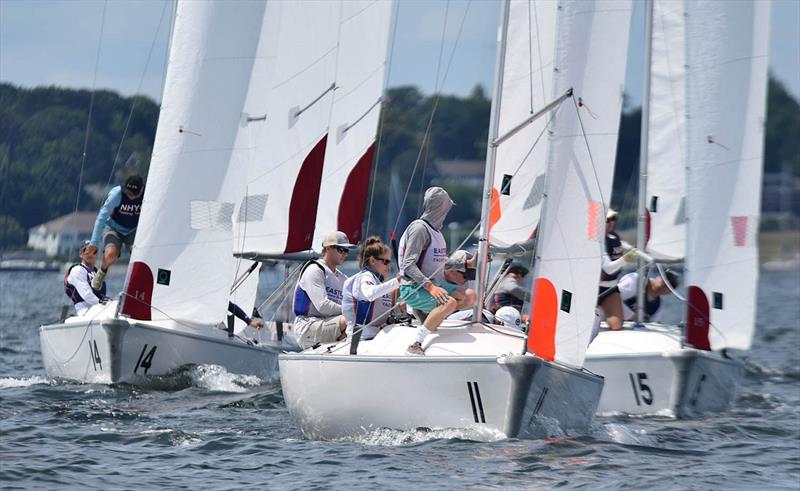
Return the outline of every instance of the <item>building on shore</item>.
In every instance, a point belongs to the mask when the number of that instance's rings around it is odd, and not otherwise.
[[[97,214],[96,212],[78,212],[64,215],[48,222],[36,226],[29,229],[29,236],[27,245],[34,250],[43,251],[47,256],[52,257],[59,255],[65,255],[76,256],[83,242],[90,239]]]

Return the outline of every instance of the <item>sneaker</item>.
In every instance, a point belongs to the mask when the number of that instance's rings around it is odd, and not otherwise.
[[[412,355],[422,356],[426,354],[425,353],[420,342],[415,342],[409,346],[406,351],[407,354]]]
[[[99,269],[95,274],[92,280],[91,287],[96,290],[100,290],[102,287],[103,281],[106,275],[106,271]]]

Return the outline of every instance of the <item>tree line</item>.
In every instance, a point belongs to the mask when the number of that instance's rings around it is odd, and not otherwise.
[[[145,175],[150,161],[159,111],[158,105],[145,96],[123,97],[112,91],[99,90],[94,92],[56,87],[23,88],[0,82],[0,249],[24,246],[29,228],[75,210],[97,210],[109,184],[114,185],[133,172]],[[389,88],[381,119],[381,136],[373,169],[375,173],[368,233],[386,234],[399,221],[398,234],[406,222],[415,217],[421,205],[422,192],[432,183],[442,183],[433,164],[440,159],[484,160],[486,151],[490,101],[481,87],[477,87],[466,97],[425,95],[414,86]],[[765,141],[765,172],[790,171],[795,177],[800,174],[800,107],[779,81],[770,76]],[[640,128],[640,108],[625,108],[621,121],[613,199],[615,206],[635,200]],[[448,218],[462,223],[476,223],[480,213],[480,200],[473,186],[454,181],[446,185],[457,205]],[[404,195],[406,199],[402,211],[397,209]]]

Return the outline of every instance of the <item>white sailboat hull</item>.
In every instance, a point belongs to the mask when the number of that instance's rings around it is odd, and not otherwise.
[[[265,380],[277,379],[277,358],[280,351],[297,349],[296,344],[286,338],[281,342],[273,341],[256,344],[238,336],[230,338],[226,332],[214,326],[185,326],[177,328],[123,318],[89,319],[73,318],[62,324],[40,326],[40,338],[43,363],[49,377],[88,383],[114,384],[119,383],[146,383],[148,377],[167,375],[184,366],[205,364],[222,366],[230,373],[253,375]]]
[[[736,395],[743,373],[742,362],[725,357],[717,352],[704,351],[680,346],[680,329],[675,326],[648,325],[645,329],[601,332],[589,347],[585,364],[587,369],[605,378],[605,383],[597,414],[663,415],[682,418],[723,411],[729,409]]]
[[[307,437],[317,439],[332,439],[362,435],[384,428],[399,430],[465,428],[501,433],[509,437],[533,438],[585,431],[591,422],[599,401],[603,383],[602,378],[586,372],[543,360],[535,356],[510,354],[509,345],[495,345],[499,354],[488,356],[465,354],[464,344],[485,345],[491,341],[480,326],[473,325],[464,329],[442,330],[426,347],[427,356],[410,356],[401,354],[416,331],[412,328],[395,327],[381,333],[375,341],[361,343],[359,353],[364,349],[368,354],[348,355],[346,349],[326,353],[324,348],[295,354],[282,354],[279,358],[281,380],[285,401],[292,416]],[[378,354],[391,344],[393,352],[399,345],[400,353],[388,355]],[[519,339],[510,338],[513,345],[520,346]]]

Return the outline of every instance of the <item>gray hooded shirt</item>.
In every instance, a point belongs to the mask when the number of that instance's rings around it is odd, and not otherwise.
[[[405,273],[404,284],[411,282],[420,286],[430,282],[417,266],[421,253],[431,245],[431,237],[423,221],[427,222],[434,230],[441,230],[447,215],[454,204],[446,191],[439,187],[431,187],[424,192],[423,211],[419,219],[410,223],[405,232],[406,239],[405,256],[400,268]]]

